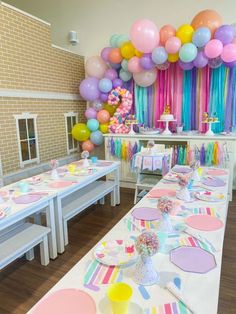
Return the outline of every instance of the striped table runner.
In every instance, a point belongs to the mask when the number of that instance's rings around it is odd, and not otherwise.
[[[144,310],[144,314],[190,314],[191,312],[187,309],[183,303],[179,301],[180,302],[174,302],[152,307]]]

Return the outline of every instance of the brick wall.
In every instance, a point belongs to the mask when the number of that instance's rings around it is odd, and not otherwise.
[[[0,35],[1,39],[0,46],[0,90],[17,90],[60,93],[74,94],[78,94],[78,85],[84,77],[84,57],[53,47],[51,43],[51,30],[49,25],[6,6],[0,3]],[[38,114],[37,122],[40,162],[44,162],[54,158],[64,157],[67,154],[65,120],[64,113],[73,111],[79,114],[78,121],[84,121],[83,114],[86,106],[85,102],[80,100],[42,99],[8,97],[0,97],[0,151],[4,174],[17,170],[20,166],[16,131],[16,123],[13,115],[28,112]]]

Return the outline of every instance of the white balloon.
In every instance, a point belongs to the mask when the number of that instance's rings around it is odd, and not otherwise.
[[[134,73],[133,75],[134,81],[135,79],[136,84],[142,87],[146,87],[152,85],[156,80],[157,76],[157,72],[156,68],[153,68],[153,69],[137,73]]]

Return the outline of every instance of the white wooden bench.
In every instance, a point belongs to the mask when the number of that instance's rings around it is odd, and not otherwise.
[[[51,231],[50,228],[22,221],[5,229],[1,231],[0,236],[0,270],[18,258],[25,254],[27,260],[32,260],[34,257],[34,247],[40,243],[40,250],[41,264],[45,266],[49,263],[48,237],[48,235]]]
[[[98,201],[102,204],[104,204],[104,198],[107,194],[111,193],[111,206],[115,206],[115,201],[116,185],[114,181],[96,181],[76,192],[72,194],[67,198],[62,201],[62,212],[63,224],[64,242],[66,246],[68,243],[68,227],[67,225],[68,221],[88,207]]]

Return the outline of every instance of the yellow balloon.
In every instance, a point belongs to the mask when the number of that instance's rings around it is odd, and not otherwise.
[[[194,30],[192,26],[188,24],[183,24],[185,25],[180,26],[177,31],[176,34],[176,36],[180,39],[182,44],[188,43],[192,41],[192,37],[194,32]]]
[[[136,56],[140,58],[143,56],[143,53],[138,50],[135,48],[135,52],[134,50],[135,56]]]
[[[87,124],[81,123],[76,123],[72,129],[72,137],[78,141],[82,142],[88,140],[90,136],[90,131],[86,125]]]
[[[107,123],[103,124],[100,124],[99,129],[103,134],[108,133],[108,128],[109,124]]]
[[[177,53],[175,54],[169,54],[168,57],[168,61],[172,63],[176,62],[176,60],[177,62],[179,58],[179,54]]]
[[[103,109],[107,110],[110,114],[111,118],[113,116],[118,106],[119,105],[110,105],[107,103],[106,102],[103,106]]]
[[[131,58],[135,55],[135,49],[131,42],[125,42],[121,47],[121,53],[122,57],[129,60]]]

